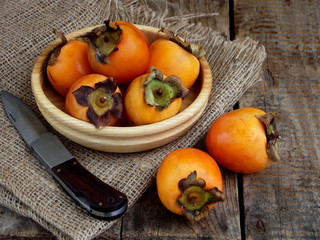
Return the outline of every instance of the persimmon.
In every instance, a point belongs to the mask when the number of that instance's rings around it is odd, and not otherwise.
[[[182,102],[182,98],[188,93],[188,89],[186,89],[179,78],[175,76],[166,77],[157,69],[153,68],[150,74],[145,74],[140,76],[131,82],[124,96],[124,106],[126,121],[131,125],[143,125],[158,122],[174,116],[181,110]]]
[[[101,128],[105,126],[113,126],[122,118],[123,102],[121,92],[117,84],[112,78],[97,74],[90,74],[81,78],[72,85],[69,90],[65,100],[65,109],[67,113],[76,118],[94,124],[96,128]]]
[[[54,50],[50,56],[46,69],[47,78],[54,89],[63,96],[65,97],[68,91],[72,84],[80,78],[86,75],[93,73],[93,71],[89,63],[87,54],[88,50],[88,44],[85,42],[77,40],[73,40],[68,42],[63,34],[55,31],[56,34],[62,39],[62,43],[57,47]]]
[[[252,173],[260,171],[266,168],[273,161],[277,161],[279,158],[277,140],[280,136],[275,128],[275,120],[276,114],[270,113],[266,113],[260,109],[252,108],[242,108],[224,114],[214,121],[209,130],[206,140],[206,145],[209,153],[221,166],[238,173]]]
[[[217,203],[225,200],[225,197],[222,191],[223,189],[223,185],[222,176],[219,167],[213,158],[204,151],[193,148],[181,148],[183,149],[174,150],[165,157],[158,170],[156,178],[157,192],[162,203],[167,209],[176,214],[185,216],[190,222],[198,221],[208,215],[210,209],[212,209]]]
[[[197,57],[200,57],[204,55],[204,51],[202,47],[195,44],[188,43],[183,41],[178,37],[174,35],[170,32],[166,30],[165,34],[170,34],[171,38],[169,39],[161,38],[152,43],[149,48],[150,52],[150,60],[147,69],[148,72],[151,66],[153,66],[160,70],[165,76],[175,75],[179,77],[185,86],[189,89],[193,86],[197,79],[200,71],[200,63]],[[189,51],[185,50],[188,49]]]
[[[137,27],[135,25],[125,21],[117,21],[112,24],[115,24],[116,23],[120,25],[128,25],[130,27],[135,29],[140,35],[144,40],[148,47],[149,45],[150,47],[150,43],[148,39],[144,33]]]
[[[89,48],[88,55],[89,63],[93,70],[97,73],[111,77],[112,77],[120,84],[128,83],[145,72],[149,61],[149,55],[148,41],[141,31],[136,27],[129,23],[121,21],[109,24],[109,21],[105,21],[105,26],[96,28],[86,36],[89,40]]]

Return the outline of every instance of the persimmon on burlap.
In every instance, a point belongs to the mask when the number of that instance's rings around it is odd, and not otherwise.
[[[239,41],[228,41],[220,34],[195,22],[197,16],[185,18],[181,15],[169,18],[162,5],[157,0],[157,14],[151,1],[136,0],[112,1],[96,1],[92,0],[74,1],[39,1],[6,0],[1,2],[0,15],[1,34],[0,43],[2,49],[0,53],[0,87],[16,95],[26,102],[46,124],[50,131],[55,132],[73,155],[90,171],[102,180],[124,192],[129,197],[129,208],[133,205],[142,194],[154,181],[158,166],[166,154],[178,148],[187,147],[192,147],[205,135],[212,122],[219,116],[230,109],[239,99],[248,88],[260,80],[261,72],[266,55],[264,47],[250,39]],[[86,27],[100,24],[106,19],[128,21],[137,24],[148,25],[160,28],[165,27],[177,33],[189,41],[202,44],[207,51],[206,56],[211,68],[213,77],[213,85],[211,95],[206,110],[192,129],[175,141],[165,146],[145,152],[128,154],[119,154],[94,151],[78,145],[65,138],[54,131],[45,121],[38,110],[32,94],[30,83],[30,76],[33,65],[37,57],[44,48],[56,38],[51,32],[52,26],[65,34]],[[19,135],[7,119],[1,103],[0,108],[0,204],[11,209],[24,216],[32,218],[54,234],[60,239],[91,239],[106,231],[114,222],[95,219],[91,217],[70,198],[32,155]]]

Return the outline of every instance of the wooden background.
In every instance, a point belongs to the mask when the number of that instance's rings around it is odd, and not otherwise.
[[[206,219],[191,225],[182,218],[171,213],[164,208],[158,198],[155,185],[151,187],[124,217],[109,230],[121,239],[320,239],[320,143],[320,112],[319,108],[320,94],[320,1],[314,0],[307,1],[291,0],[271,0],[267,1],[243,0],[226,1],[222,0],[171,0],[167,2],[178,4],[184,14],[197,13],[209,14],[198,19],[203,25],[210,26],[225,34],[231,40],[248,36],[259,41],[265,46],[268,55],[262,82],[248,90],[236,107],[256,107],[266,111],[279,112],[278,128],[282,137],[280,144],[282,161],[272,164],[265,170],[255,174],[241,175],[222,169],[225,192],[228,200],[222,204],[218,204]],[[30,219],[19,216],[0,205],[0,239],[55,239],[51,234]],[[173,6],[170,10],[171,15],[178,14]],[[108,233],[96,239],[108,239]],[[219,14],[209,16],[213,12]],[[199,147],[203,148],[203,144],[199,143]]]

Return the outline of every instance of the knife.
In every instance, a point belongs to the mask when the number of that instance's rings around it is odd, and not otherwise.
[[[91,173],[78,162],[59,140],[57,136],[47,131],[46,127],[42,123],[31,109],[21,100],[7,91],[1,90],[1,96],[4,108],[10,121],[18,131],[26,143],[32,153],[71,196],[75,200],[94,217],[110,220],[120,217],[126,212],[128,204],[127,198],[125,194],[113,188],[102,181]]]

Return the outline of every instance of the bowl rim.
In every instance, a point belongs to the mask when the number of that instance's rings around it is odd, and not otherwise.
[[[55,47],[60,43],[60,38],[52,42],[41,52],[33,66],[31,77],[31,84],[34,97],[41,112],[46,111],[50,112],[54,109],[59,112],[62,116],[60,120],[63,124],[70,128],[89,134],[94,135],[113,136],[117,135],[118,137],[139,136],[144,136],[161,132],[166,131],[179,125],[184,121],[188,121],[193,116],[198,107],[199,111],[203,105],[207,103],[211,92],[212,84],[212,75],[210,67],[205,57],[201,57],[199,60],[200,64],[200,73],[202,76],[201,88],[195,100],[187,107],[176,115],[162,121],[150,124],[138,126],[108,126],[98,129],[92,124],[75,118],[71,116],[57,107],[47,98],[42,86],[43,76],[43,67],[48,56],[54,47]],[[77,37],[101,25],[97,25],[95,26],[87,27],[70,33],[66,35],[67,40]],[[142,25],[133,24],[142,30],[159,31],[160,29],[158,28]]]

